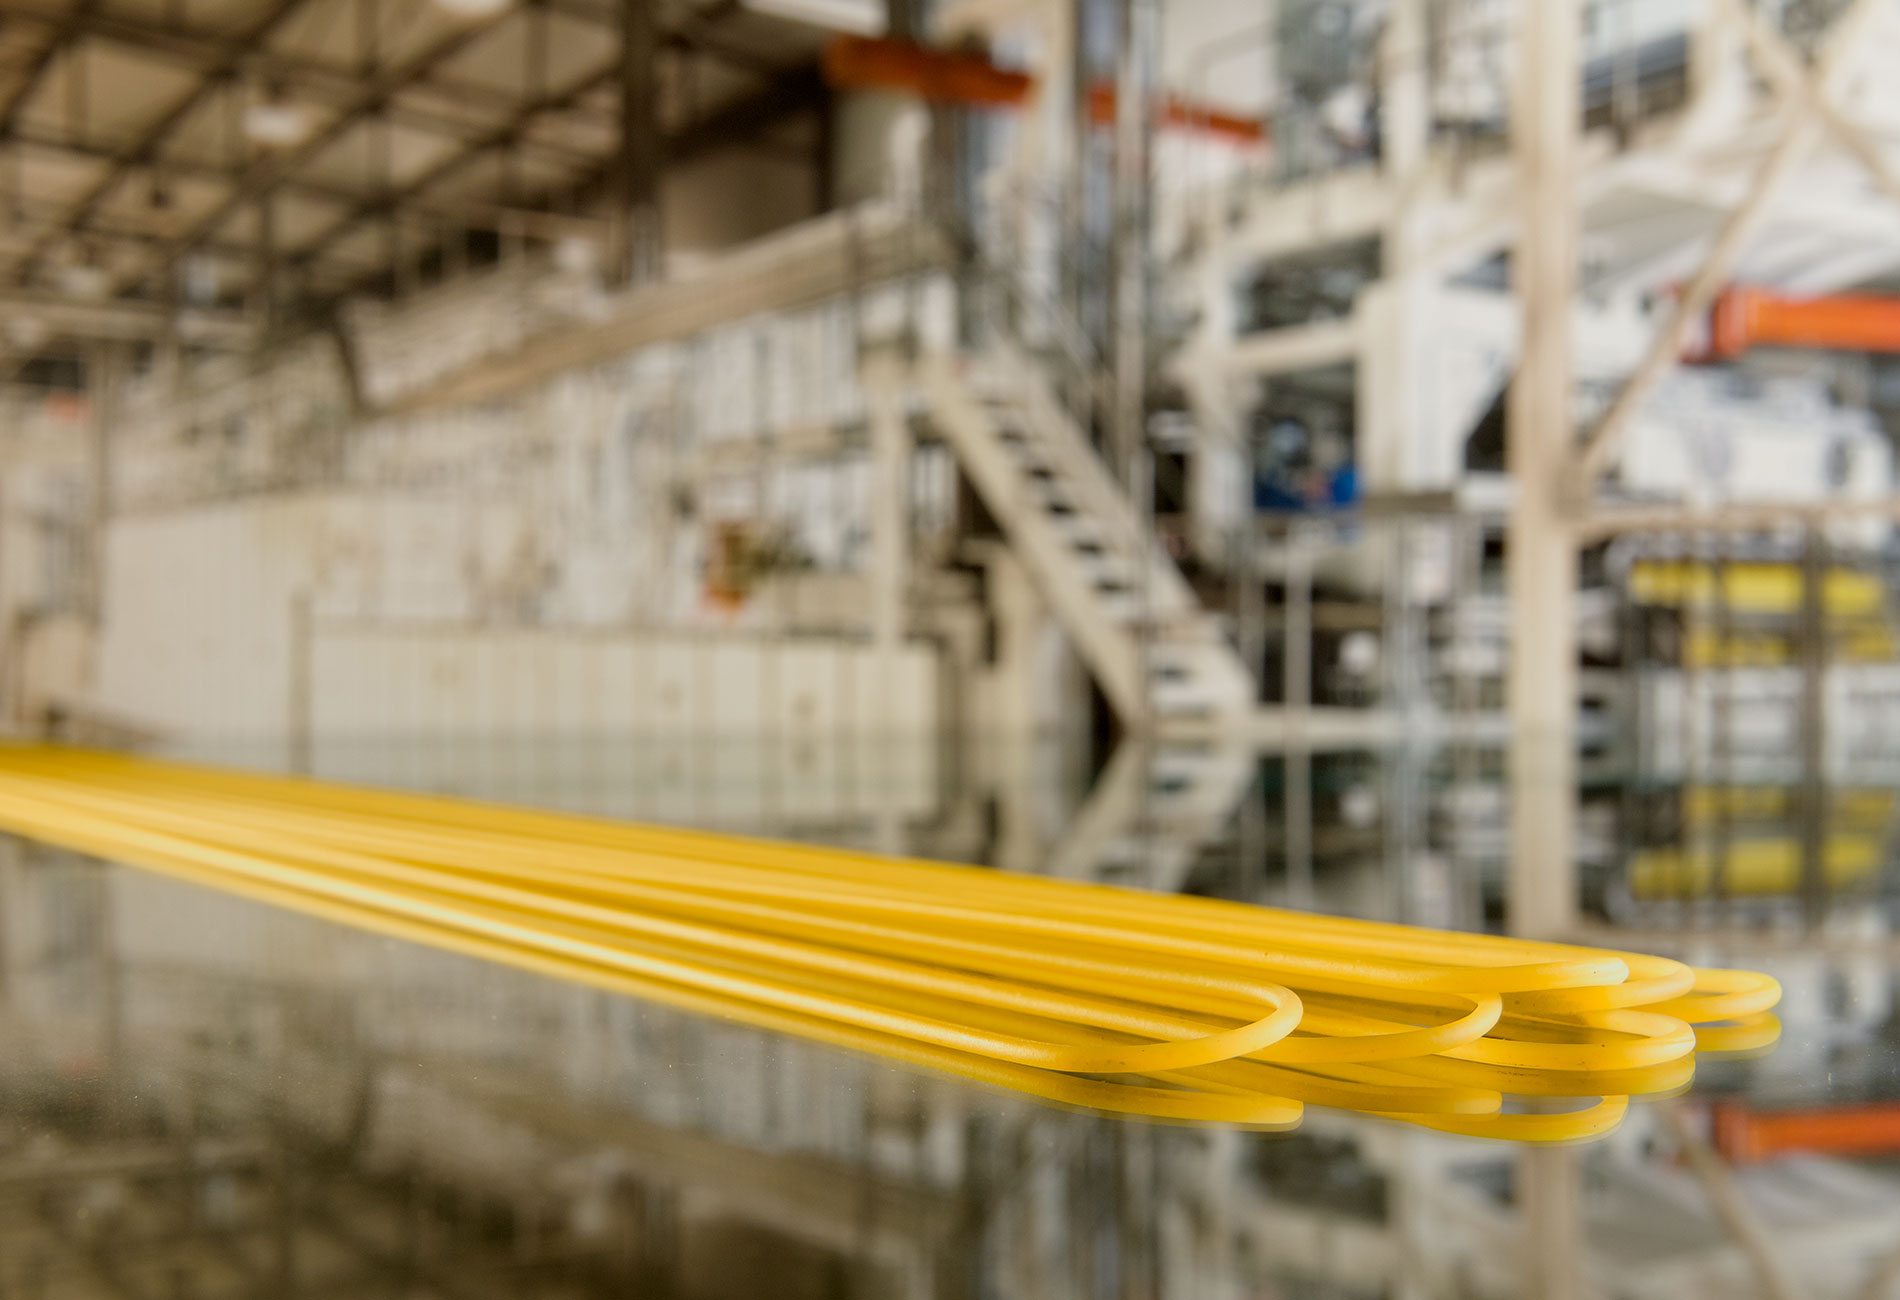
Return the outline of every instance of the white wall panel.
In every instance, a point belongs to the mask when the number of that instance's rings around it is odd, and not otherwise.
[[[644,679],[636,681],[636,729],[677,734],[693,729],[698,722],[699,712],[695,689],[699,675],[695,669],[693,643],[684,637],[669,636],[655,639],[649,646],[644,665]]]
[[[600,688],[598,711],[600,729],[604,731],[631,731],[635,725],[635,678],[644,666],[641,659],[643,647],[627,637],[601,636],[598,641]]]
[[[528,715],[529,684],[527,679],[530,668],[526,638],[521,633],[507,631],[481,634],[488,647],[488,698],[492,712],[489,729],[494,733],[506,736],[517,736],[532,729],[532,720]]]
[[[757,730],[763,713],[765,658],[775,653],[775,647],[761,640],[733,638],[721,639],[706,637],[700,641],[699,652],[703,657],[707,680],[706,702],[707,730],[716,737]]]
[[[782,642],[777,646],[778,686],[771,726],[789,735],[810,734],[834,734],[842,730],[838,667],[839,657],[853,653],[855,647],[803,640]]]
[[[596,732],[837,735],[931,726],[935,720],[935,654],[924,646],[905,649],[894,691],[870,682],[871,650],[842,638],[777,641],[739,630],[655,631],[480,627],[444,617],[455,603],[429,594],[448,590],[450,568],[472,572],[485,539],[503,570],[522,542],[521,512],[419,502],[415,514],[345,495],[261,499],[116,520],[109,535],[107,625],[95,698],[102,710],[180,740],[235,734],[283,736],[297,713],[293,606],[307,592],[311,611],[307,713],[316,735],[431,733],[482,735]],[[423,606],[428,616],[390,620],[377,614],[386,603]]]
[[[553,641],[554,708],[547,725],[556,730],[569,733],[586,733],[602,730],[603,724],[599,712],[602,685],[603,641],[597,637],[582,635],[558,638]]]

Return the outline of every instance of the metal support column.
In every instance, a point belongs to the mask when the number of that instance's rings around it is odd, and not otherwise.
[[[1284,598],[1282,617],[1282,702],[1289,725],[1304,730],[1308,725],[1312,702],[1313,600],[1313,545],[1307,527],[1296,519],[1289,522],[1286,532]]]
[[[259,352],[260,359],[266,356],[280,333],[279,302],[279,265],[276,214],[277,210],[275,191],[267,191],[258,197],[256,206],[257,236],[257,260],[254,297],[257,305],[258,324],[264,345]]]
[[[1089,176],[1094,152],[1089,87],[1093,71],[1089,48],[1091,0],[1055,0],[1068,5],[1067,139],[1057,273],[1066,311],[1086,335],[1100,344],[1101,337],[1090,309],[1089,279],[1093,273]],[[1068,394],[1072,405],[1087,421],[1089,410],[1080,391]]]
[[[1112,431],[1113,465],[1123,482],[1133,490],[1144,445],[1147,361],[1148,217],[1150,133],[1149,97],[1156,23],[1153,0],[1120,0],[1116,80],[1114,245],[1115,407]]]
[[[1829,563],[1827,538],[1820,523],[1811,520],[1806,527],[1802,557],[1802,593],[1799,634],[1801,684],[1799,725],[1801,741],[1802,779],[1800,802],[1801,832],[1801,898],[1808,926],[1817,928],[1825,916],[1828,889],[1825,866],[1829,793],[1826,767],[1828,635],[1825,595]]]
[[[1578,0],[1523,0],[1516,8],[1520,54],[1513,108],[1513,144],[1520,188],[1521,229],[1513,256],[1513,280],[1523,304],[1523,346],[1507,412],[1507,460],[1516,493],[1507,528],[1507,590],[1512,621],[1507,682],[1510,723],[1511,858],[1507,907],[1513,933],[1552,938],[1572,929],[1577,901],[1574,854],[1577,686],[1575,631],[1577,542],[1564,518],[1565,473],[1573,442],[1570,316],[1575,280],[1575,156],[1580,117]],[[1523,1294],[1536,1300],[1570,1300],[1582,1291],[1581,1185],[1575,1149],[1529,1149],[1518,1156],[1517,1199],[1521,1214]]]
[[[905,636],[909,557],[909,502],[912,441],[905,411],[903,361],[887,347],[868,357],[863,362],[872,455],[871,583],[872,637],[880,680],[879,698],[890,699],[901,689],[899,659]],[[901,827],[880,828],[881,850],[901,852]]]
[[[1580,113],[1578,84],[1579,10],[1577,0],[1526,0],[1518,9],[1520,56],[1513,126],[1523,228],[1514,254],[1513,278],[1524,307],[1523,349],[1507,407],[1507,458],[1516,494],[1507,529],[1507,587],[1512,626],[1507,684],[1511,732],[1511,866],[1508,905],[1513,932],[1532,937],[1558,937],[1572,928],[1576,904],[1574,849],[1577,688],[1575,630],[1578,545],[1565,518],[1565,477],[1573,437],[1570,314],[1574,291],[1576,228],[1574,165]]]
[[[1394,179],[1405,184],[1424,162],[1429,142],[1431,112],[1427,60],[1429,37],[1427,27],[1426,0],[1391,0],[1378,52],[1382,101],[1380,108],[1380,132],[1384,166]]]
[[[889,39],[916,44],[922,41],[920,14],[922,0],[885,0],[886,34]]]
[[[620,283],[637,283],[657,278],[661,269],[660,182],[662,163],[659,122],[657,62],[659,37],[655,0],[622,0],[621,98],[620,199],[615,269]]]
[[[89,467],[90,479],[90,505],[84,611],[93,629],[95,661],[105,607],[107,534],[112,511],[112,441],[122,383],[124,359],[119,344],[96,343],[87,355],[87,375],[91,428]]]

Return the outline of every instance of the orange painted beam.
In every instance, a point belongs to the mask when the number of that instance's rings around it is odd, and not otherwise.
[[[883,89],[912,94],[927,100],[990,107],[1018,107],[1029,97],[1035,80],[1026,74],[997,67],[982,55],[929,49],[906,42],[844,35],[833,38],[824,51],[823,70],[828,85],[841,89]]]
[[[994,108],[1019,108],[1035,90],[1035,79],[1027,74],[996,66],[981,54],[932,49],[901,41],[841,35],[827,45],[823,59],[824,78],[834,89],[878,89],[910,94],[926,100]],[[1267,139],[1266,125],[1260,120],[1238,116],[1172,95],[1161,98],[1155,105],[1158,124],[1170,128],[1202,132],[1243,144],[1257,144]],[[1116,98],[1113,83],[1100,83],[1090,89],[1090,119],[1097,125],[1113,124]]]
[[[1268,136],[1266,124],[1258,119],[1242,117],[1173,95],[1160,97],[1155,106],[1158,123],[1162,126],[1205,133],[1247,145],[1262,143]],[[1090,120],[1099,126],[1112,124],[1115,119],[1117,95],[1113,83],[1099,83],[1090,89]]]
[[[1711,311],[1709,356],[1714,359],[1731,359],[1758,345],[1892,353],[1900,353],[1900,298],[1874,295],[1833,295],[1809,298],[1790,298],[1757,288],[1736,286],[1721,293]]]
[[[1900,1102],[1883,1102],[1846,1106],[1758,1112],[1739,1103],[1722,1102],[1713,1109],[1713,1145],[1732,1164],[1754,1163],[1790,1152],[1813,1152],[1846,1155],[1900,1154]]]

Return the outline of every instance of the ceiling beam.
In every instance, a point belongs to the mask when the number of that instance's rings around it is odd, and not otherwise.
[[[790,117],[817,110],[825,103],[826,87],[819,66],[814,63],[778,71],[766,85],[752,94],[734,99],[681,129],[668,139],[666,149],[669,161],[682,161],[726,147],[750,141],[766,129]]]
[[[229,38],[209,29],[143,22],[114,14],[94,12],[68,21],[82,34],[132,49],[141,55],[205,75],[213,73],[225,55]],[[476,83],[447,78],[438,72],[417,78],[408,89],[453,104],[453,111],[444,112],[410,102],[389,105],[390,120],[423,131],[462,140],[472,139],[483,127],[466,114],[483,114],[492,119],[503,117],[518,107],[520,96]],[[362,68],[259,48],[244,58],[247,72],[293,87],[330,108],[352,103],[362,86]],[[551,141],[529,141],[523,143],[568,161],[591,154]],[[4,19],[54,27],[59,25],[58,15],[8,9]],[[599,125],[610,128],[610,120],[603,114]]]
[[[809,64],[778,72],[767,84],[751,94],[736,98],[673,133],[664,142],[665,157],[670,164],[685,162],[716,151],[754,141],[769,128],[797,115],[822,111],[828,91],[818,64]],[[604,161],[573,187],[573,200],[581,206],[604,198],[616,174],[612,159]]]
[[[19,112],[37,91],[60,53],[69,48],[83,31],[84,25],[96,6],[98,0],[81,0],[54,29],[28,66],[14,92],[0,109],[0,138],[10,135],[16,124]]]
[[[88,239],[98,244],[136,245],[146,249],[161,249],[167,244],[168,238],[162,231],[96,222],[88,230]],[[56,203],[21,197],[17,206],[25,224],[36,226],[48,224],[56,218],[62,210]],[[241,257],[248,255],[248,245],[225,241],[217,241],[204,245],[205,250],[223,256]],[[0,246],[28,247],[30,236],[22,232],[10,238],[0,234]]]
[[[619,191],[613,213],[618,237],[610,259],[618,283],[656,279],[662,267],[661,218],[661,181],[663,162],[659,117],[658,50],[652,0],[621,0],[623,22],[619,65],[620,125],[617,165]]]
[[[769,128],[801,114],[821,110],[828,92],[819,66],[813,63],[783,71],[754,93],[736,98],[676,131],[664,141],[666,161],[678,164],[726,148],[753,142]],[[605,197],[615,175],[612,159],[600,163],[572,189],[577,204],[596,202]]]
[[[6,22],[34,25],[130,47],[143,54],[200,72],[220,62],[232,38],[229,33],[205,26],[146,21],[117,12],[85,11],[66,17],[56,5],[40,10],[23,7],[18,0],[10,0],[0,16]],[[245,59],[247,70],[267,79],[310,82],[325,87],[360,83],[362,67],[319,58],[297,56],[260,46]],[[418,87],[473,108],[505,109],[510,97],[505,90],[435,74],[419,82]]]
[[[821,105],[825,84],[815,63],[781,73],[758,91],[733,101],[662,139],[662,152],[666,162],[675,164],[748,140],[788,116]],[[388,212],[392,205],[413,203],[417,194],[475,157],[474,153],[447,160],[430,175],[420,178],[401,193],[366,204],[298,253],[294,260],[304,265],[312,261],[355,225]],[[596,202],[607,196],[620,172],[617,155],[608,157],[572,189],[577,205]],[[553,100],[588,91],[617,78],[618,61],[584,79]],[[533,114],[523,116],[523,125]]]
[[[499,231],[552,240],[574,235],[600,240],[607,230],[604,221],[509,206],[429,199],[429,191],[478,159],[522,147],[565,153],[580,180],[550,186],[551,199],[580,187],[591,200],[601,197],[617,170],[617,158],[528,139],[529,132],[547,116],[572,112],[616,80],[618,57],[561,90],[513,105],[504,119],[489,126],[460,122],[448,157],[412,181],[386,192],[366,192],[308,179],[307,164],[363,122],[411,113],[442,119],[443,110],[416,106],[415,97],[432,95],[492,110],[510,97],[441,76],[444,64],[513,15],[514,7],[459,27],[398,65],[341,72],[322,60],[288,56],[266,48],[272,35],[306,0],[277,0],[239,35],[225,36],[201,27],[173,27],[104,12],[85,0],[57,26],[45,0],[21,0],[31,9],[0,14],[49,27],[48,41],[29,72],[43,73],[70,43],[89,38],[140,46],[149,56],[191,68],[202,78],[184,99],[124,144],[22,139],[27,147],[56,148],[106,164],[105,173],[67,205],[33,204],[31,237],[10,263],[17,278],[29,275],[66,237],[91,238],[149,248],[149,260],[117,286],[138,298],[196,248],[243,256],[243,242],[219,241],[216,234],[232,217],[275,189],[347,207],[345,215],[302,248],[286,250],[293,271],[321,274],[341,239],[367,221],[394,217],[463,228],[490,226]],[[329,99],[334,116],[303,143],[232,168],[164,156],[167,143],[192,114],[237,77],[254,74],[316,89],[313,99]],[[675,162],[761,133],[778,118],[814,103],[823,92],[815,69],[775,70],[764,88],[687,125],[660,141],[661,155]],[[183,230],[136,232],[105,219],[109,197],[145,170],[227,186],[227,193]],[[743,5],[740,0],[714,0],[677,18],[656,40],[660,47],[707,52],[743,68],[770,67],[763,58],[730,45],[714,29]],[[625,0],[538,0],[552,12],[618,28]],[[358,274],[347,258],[324,278]],[[16,109],[30,91],[14,95]]]
[[[0,293],[0,315],[12,320],[31,319],[45,327],[49,334],[108,340],[151,340],[166,334],[176,322],[189,342],[235,347],[247,346],[255,338],[255,331],[243,315],[226,310],[186,308],[174,315],[159,304],[127,299],[93,300],[22,291]]]
[[[472,162],[489,153],[514,146],[535,118],[565,109],[597,90],[615,83],[622,71],[617,57],[562,91],[523,106],[515,118],[396,192],[364,204],[298,253],[295,260],[306,266],[361,222],[392,212]],[[742,98],[663,140],[664,155],[669,162],[696,154],[742,133],[753,133],[776,116],[815,103],[824,91],[816,65],[786,73],[776,69],[763,93]],[[683,15],[673,35],[705,31],[742,6],[738,0],[716,0],[712,5]],[[574,188],[577,195],[597,196],[613,176],[620,175],[621,159],[615,152]],[[598,21],[621,21],[620,8],[591,8],[588,16]],[[546,0],[551,6],[569,10],[564,0]]]
[[[490,132],[486,137],[435,165],[407,184],[358,205],[295,255],[298,263],[308,265],[361,223],[413,206],[425,191],[490,152],[510,147],[537,117],[560,110],[613,81],[619,69],[617,59],[577,80],[566,89],[525,105],[510,121]]]
[[[367,89],[347,108],[305,142],[282,153],[259,158],[239,179],[234,193],[174,243],[155,271],[162,276],[182,257],[199,246],[242,207],[307,165],[355,126],[380,112],[399,92],[487,34],[513,14],[506,7],[497,14],[468,23],[399,66],[371,78]],[[148,272],[139,283],[149,282],[154,272]]]
[[[554,240],[572,234],[598,236],[604,223],[597,219],[488,202],[458,200],[452,205],[415,202],[408,209],[425,218],[471,226],[505,227],[533,238]],[[337,186],[294,174],[279,181],[278,191],[348,208],[374,197],[368,191]],[[108,146],[81,143],[36,134],[16,133],[14,139],[17,146],[52,155],[63,155],[95,162],[112,162],[122,153]],[[232,170],[203,162],[173,158],[153,166],[168,178],[231,186],[240,178]],[[25,216],[34,224],[55,222],[61,210],[55,204],[21,200]],[[128,230],[101,227],[96,218],[87,228],[87,238],[124,239],[136,237]],[[148,230],[135,235],[148,245],[163,245],[168,238],[162,231]]]
[[[222,85],[265,40],[302,7],[306,0],[274,0],[261,19],[251,25],[242,36],[229,41],[217,62],[205,71],[202,81],[174,107],[148,126],[137,142],[109,167],[107,174],[73,205],[55,230],[47,232],[15,266],[15,279],[22,278],[56,242],[70,234],[79,234],[101,204],[138,164],[148,162],[165,139]]]
[[[688,8],[676,21],[668,37],[668,44],[684,44],[739,70],[757,73],[770,73],[777,66],[768,58],[734,44],[717,31],[718,24],[729,15],[745,8],[742,0],[714,0],[702,9]],[[619,0],[543,0],[549,9],[569,17],[603,26],[618,34],[622,22]]]

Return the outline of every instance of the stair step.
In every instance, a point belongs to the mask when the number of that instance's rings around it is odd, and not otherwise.
[[[1040,546],[1054,568],[1037,578],[1080,593],[1093,618],[1076,609],[1086,630],[1103,631],[1105,621],[1142,652],[1135,690],[1148,696],[1155,712],[1177,716],[1212,714],[1250,707],[1258,689],[1223,637],[1219,626],[1151,544],[1126,527],[1126,511],[1115,501],[1096,495],[1108,489],[1084,430],[1050,404],[1042,380],[1000,361],[988,366],[980,362],[961,371],[967,414],[976,415],[988,447],[959,447],[1004,495],[992,503],[1006,530],[1028,530],[1029,537],[1014,539]]]
[[[1077,552],[1076,559],[1078,566],[1094,580],[1106,579],[1132,586],[1137,578],[1137,571],[1120,557],[1108,552],[1099,550],[1092,552]]]
[[[1225,642],[1217,632],[1178,614],[1161,613],[1156,616],[1145,619],[1130,628],[1131,632],[1146,635],[1150,653],[1157,657],[1197,653],[1206,648],[1224,646]]]

